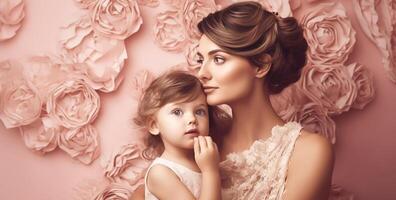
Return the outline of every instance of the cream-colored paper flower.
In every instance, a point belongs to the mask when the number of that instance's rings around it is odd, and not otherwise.
[[[87,165],[89,164],[99,156],[99,140],[97,132],[92,125],[88,124],[88,125],[79,128],[69,129],[65,129],[59,135],[58,143],[59,147],[67,153],[72,157]]]
[[[339,3],[325,3],[319,4],[306,12],[300,21],[304,29],[304,35],[309,45],[308,56],[309,61],[315,64],[344,64],[353,49],[355,42],[356,44],[355,32],[346,14],[345,8]]]
[[[67,128],[77,128],[88,124],[92,122],[96,117],[99,111],[100,107],[100,100],[99,96],[94,89],[93,89],[86,83],[82,80],[78,79],[70,79],[72,80],[67,80],[53,89],[50,93],[47,102],[46,108],[49,115],[50,116],[58,121],[58,123]]]
[[[17,31],[18,31],[22,24],[22,20],[23,20],[25,14],[24,11],[24,4],[23,0],[1,0],[0,3],[0,42],[11,38],[15,36]]]
[[[134,0],[98,0],[92,11],[92,15],[91,19],[93,28],[96,33],[106,37],[116,39],[123,40],[127,38],[131,35],[139,30],[143,22],[141,17],[139,8],[137,2]]]

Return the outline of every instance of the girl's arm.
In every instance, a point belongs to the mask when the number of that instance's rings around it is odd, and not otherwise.
[[[284,200],[320,200],[328,199],[328,195],[330,189],[334,158],[332,146],[326,138],[320,135],[303,131],[303,133],[297,141],[296,140],[295,148],[289,162],[289,166],[287,176],[287,180],[285,188],[285,193],[283,197]]]
[[[202,175],[202,183],[200,199],[205,200],[221,200],[221,187],[219,171],[219,153],[216,144],[212,141],[211,137],[208,136],[204,137],[200,136],[194,139],[194,153],[196,162],[201,171]]]
[[[194,139],[194,154],[196,162],[202,173],[202,179],[201,192],[199,200],[221,200],[221,191],[219,169],[218,167],[219,163],[219,155],[217,147],[210,137],[200,137]],[[152,167],[148,173],[147,182],[148,188],[152,194],[154,194],[158,199],[165,200],[171,199],[172,200],[195,200],[195,198],[185,185],[184,185],[173,171],[166,167],[161,165],[157,165]]]

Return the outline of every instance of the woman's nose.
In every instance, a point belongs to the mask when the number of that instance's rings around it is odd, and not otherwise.
[[[211,77],[210,73],[208,69],[208,67],[204,62],[199,69],[197,75],[198,78],[202,81],[211,79]]]

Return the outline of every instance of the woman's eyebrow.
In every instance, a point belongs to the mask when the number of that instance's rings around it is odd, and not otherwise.
[[[226,51],[221,49],[216,49],[209,51],[208,55],[212,55],[218,52],[222,52],[228,54],[230,54]],[[197,52],[197,55],[201,57],[203,57],[203,55],[199,52]]]

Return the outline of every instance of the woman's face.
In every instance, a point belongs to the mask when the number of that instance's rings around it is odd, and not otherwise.
[[[252,66],[246,58],[240,56],[232,55],[224,51],[203,34],[199,42],[197,57],[197,61],[201,64],[197,75],[203,84],[204,90],[207,96],[207,101],[209,105],[230,104],[247,96],[252,90],[255,78],[255,71],[256,67]]]

